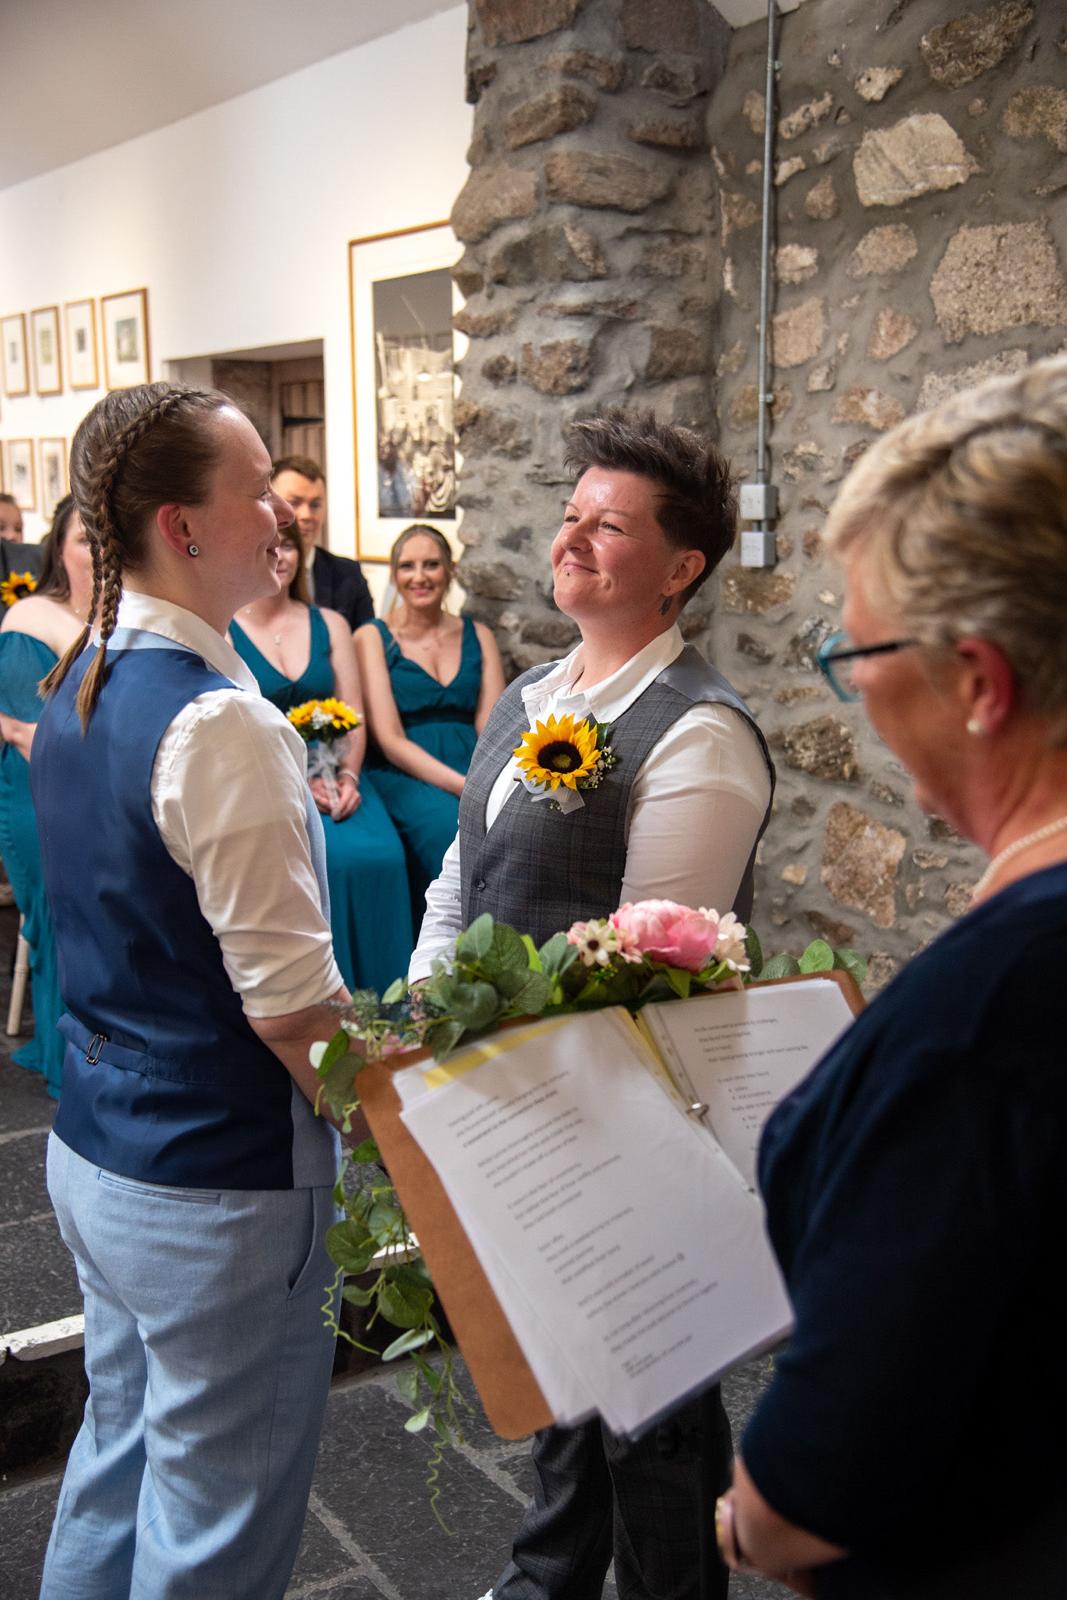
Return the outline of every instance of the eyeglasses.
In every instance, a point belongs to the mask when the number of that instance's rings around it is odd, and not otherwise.
[[[847,643],[848,635],[841,630],[829,635],[820,646],[816,656],[817,664],[837,696],[843,701],[857,701],[861,695],[854,682],[853,665],[857,660],[878,655],[887,655],[918,644],[918,640],[910,639],[895,640],[865,647],[854,647]]]

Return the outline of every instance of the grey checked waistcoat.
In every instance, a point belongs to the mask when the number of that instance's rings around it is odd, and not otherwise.
[[[697,703],[723,704],[741,714],[756,734],[774,788],[774,770],[763,734],[733,687],[689,645],[611,725],[610,743],[619,760],[595,790],[584,793],[585,806],[564,816],[547,801],[535,801],[517,781],[488,834],[485,827],[486,809],[491,790],[528,725],[521,689],[548,674],[554,663],[532,669],[511,684],[494,707],[474,754],[460,803],[459,828],[463,926],[484,912],[529,934],[539,943],[578,920],[606,916],[619,905],[627,852],[627,811],[631,786],[653,746],[684,713]],[[751,910],[754,845],[732,909],[745,921]],[[691,840],[694,857],[715,848],[714,838]],[[770,800],[756,840],[764,831],[770,812]]]

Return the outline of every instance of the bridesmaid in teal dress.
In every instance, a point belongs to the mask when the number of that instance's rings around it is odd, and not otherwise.
[[[389,559],[398,601],[387,622],[378,619],[356,631],[356,649],[366,700],[371,737],[367,763],[406,848],[415,928],[421,924],[427,886],[438,876],[444,854],[457,832],[459,798],[477,738],[504,683],[501,661],[494,637],[483,624],[445,613],[444,603],[453,573],[452,553],[443,535],[429,525],[415,524],[401,532]]]
[[[361,728],[341,745],[341,770],[333,793],[320,777],[310,782],[324,825],[334,953],[348,988],[369,988],[381,993],[404,972],[414,943],[404,848],[373,781],[361,768],[366,736]],[[358,675],[348,625],[338,613],[308,604],[300,540],[292,528],[281,532],[279,563],[284,589],[240,612],[230,628],[231,641],[258,681],[262,693],[285,713],[306,701],[335,696],[362,712]]]
[[[69,496],[59,503],[44,549],[44,558],[36,592],[7,606],[0,629],[0,851],[23,921],[22,930],[29,946],[34,1037],[11,1056],[17,1064],[42,1074],[50,1097],[59,1096],[65,1042],[55,1026],[62,1012],[53,929],[42,879],[37,829],[29,788],[29,763],[34,731],[41,707],[36,685],[79,634],[92,597],[91,555],[80,519]]]

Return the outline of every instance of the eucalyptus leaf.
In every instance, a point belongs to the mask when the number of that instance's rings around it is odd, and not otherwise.
[[[539,953],[541,970],[550,977],[560,977],[580,958],[577,947],[569,942],[565,933],[560,932],[554,935],[542,945]]]
[[[413,1406],[417,1404],[419,1396],[420,1374],[419,1369],[414,1365],[407,1365],[397,1372],[395,1379],[395,1386],[397,1391],[407,1402]]]
[[[404,1424],[405,1430],[411,1433],[417,1433],[425,1429],[431,1419],[431,1408],[426,1407],[408,1418]]]
[[[549,979],[539,972],[530,972],[524,985],[512,998],[512,1009],[522,1015],[538,1015],[549,1002],[552,992],[552,985]]]
[[[385,1005],[397,1004],[404,998],[408,991],[408,979],[404,976],[399,976],[387,988],[381,996],[381,1002]]]
[[[435,1060],[442,1061],[458,1044],[466,1031],[463,1023],[454,1018],[448,1018],[432,1026],[427,1032],[427,1042],[432,1048]]]
[[[492,984],[482,981],[470,982],[459,982],[455,984],[451,1001],[451,1009],[467,1030],[474,1032],[486,1028],[495,1018],[501,1009],[496,989]]]
[[[369,1306],[376,1296],[376,1287],[365,1288],[356,1283],[347,1283],[342,1289],[342,1298],[349,1303],[362,1308]]]
[[[834,953],[832,948],[825,940],[817,939],[808,945],[800,957],[798,965],[801,972],[806,973],[823,972],[832,970],[834,963]]]
[[[383,1247],[395,1242],[402,1236],[404,1224],[404,1214],[391,1188],[385,1194],[375,1198],[367,1214],[366,1226],[379,1245]]]
[[[431,1329],[425,1327],[408,1330],[392,1341],[382,1353],[382,1361],[392,1360],[421,1348],[432,1340],[434,1335]]]
[[[327,1231],[325,1238],[326,1249],[331,1259],[347,1273],[357,1276],[368,1269],[378,1248],[377,1241],[359,1220],[350,1219],[334,1225]]]
[[[746,955],[750,965],[750,973],[753,978],[761,976],[764,958],[761,943],[754,927],[750,925],[746,926],[745,946]]]
[[[376,1141],[372,1138],[368,1138],[360,1143],[351,1153],[351,1158],[354,1162],[362,1164],[379,1163],[381,1159],[380,1152]]]
[[[432,1291],[422,1286],[405,1285],[394,1278],[380,1285],[378,1300],[382,1315],[396,1327],[413,1329],[422,1327],[433,1302]]]
[[[495,934],[495,927],[490,913],[483,913],[458,937],[456,945],[456,955],[458,961],[481,961],[488,955],[493,946]]]
[[[761,980],[767,980],[798,975],[801,970],[799,963],[793,955],[783,952],[773,956],[766,961],[761,970],[760,975]]]
[[[834,949],[834,967],[849,972],[858,984],[862,985],[867,978],[868,964],[865,958],[852,948]]]

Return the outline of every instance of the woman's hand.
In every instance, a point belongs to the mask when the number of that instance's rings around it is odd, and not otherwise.
[[[310,788],[318,810],[338,822],[343,821],[357,810],[361,802],[358,781],[351,772],[342,769],[338,774],[332,794],[330,784],[320,776],[310,779]]]

